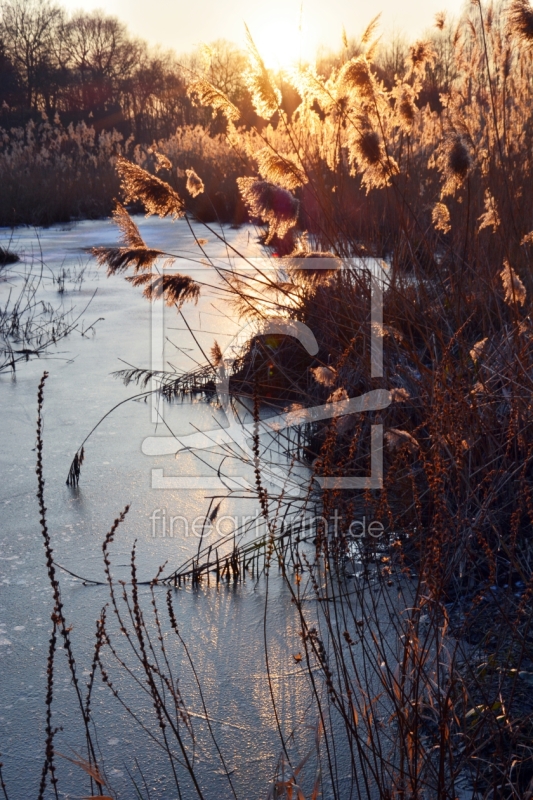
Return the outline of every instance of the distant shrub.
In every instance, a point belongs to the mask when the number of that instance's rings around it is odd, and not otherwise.
[[[15,263],[20,260],[18,255],[6,248],[0,247],[0,266],[4,266],[10,264]]]

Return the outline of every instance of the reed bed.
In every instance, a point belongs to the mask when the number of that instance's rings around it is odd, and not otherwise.
[[[370,25],[353,56],[348,53],[324,75],[304,65],[288,76],[302,101],[290,116],[282,107],[282,93],[251,40],[245,81],[263,125],[251,132],[238,129],[239,107],[203,79],[190,85],[191,96],[225,114],[227,144],[257,169],[236,177],[242,201],[262,231],[275,271],[250,273],[219,271],[241,317],[254,319],[260,328],[236,365],[234,377],[246,378],[254,425],[251,467],[264,526],[261,570],[265,581],[277,565],[292,598],[300,622],[301,650],[293,658],[307,674],[314,701],[309,720],[315,740],[306,760],[297,760],[280,724],[280,759],[273,769],[270,797],[425,799],[533,797],[532,709],[529,689],[533,673],[532,596],[533,591],[531,385],[533,362],[531,307],[531,89],[533,9],[519,0],[506,7],[473,4],[454,28],[440,15],[433,39],[412,45],[401,73],[387,85],[376,66],[375,24]],[[258,564],[245,542],[226,552],[227,569],[211,551],[200,551],[193,563],[153,578],[151,621],[139,600],[135,556],[132,552],[130,584],[117,587],[110,576],[108,551],[121,516],[104,541],[103,554],[113,612],[144,675],[154,714],[147,728],[166,751],[178,793],[203,796],[190,759],[189,719],[161,637],[161,615],[178,635],[173,602],[179,595],[180,574],[197,584],[214,572],[217,584],[257,577]],[[322,520],[310,538],[280,530],[280,522],[295,500],[266,486],[260,428],[261,405],[275,402],[312,406],[337,402],[378,389],[390,391],[389,408],[317,423],[287,447],[293,464],[307,464],[311,476],[301,511],[318,503]],[[122,234],[121,248],[99,248],[95,254],[111,273],[122,272],[151,299],[161,295],[178,310],[202,290],[188,276],[160,272],[158,259],[169,258],[145,241],[121,204],[114,213]],[[124,200],[142,204],[148,213],[189,219],[185,191],[216,206],[200,162],[188,164],[184,188],[165,180],[172,160],[161,144],[151,164],[120,158],[117,163]],[[383,290],[383,377],[372,377],[370,299],[374,278],[353,259],[381,258],[387,266]],[[272,316],[306,323],[320,347],[298,377],[298,353],[260,330]],[[369,474],[371,425],[384,426],[384,477],[381,489],[317,488],[318,479]],[[210,396],[222,355],[215,345],[203,370],[185,379],[163,378],[163,395],[202,390]],[[436,109],[421,101],[424,86],[436,72],[438,44],[448,43],[454,73]],[[103,612],[97,628],[93,669],[112,690],[105,658],[131,669],[113,646],[114,634]],[[384,535],[360,539],[349,525],[361,516],[381,522]],[[49,727],[44,775],[52,778],[53,730]],[[57,616],[52,633],[65,635],[64,618]],[[235,792],[223,761],[225,790]],[[126,381],[148,378],[139,371],[125,374]],[[269,787],[253,787],[253,796],[267,796]],[[312,268],[316,258],[328,260],[327,269]],[[272,690],[273,713],[279,721],[276,693]],[[166,612],[162,611],[160,592],[166,592]]]
[[[168,167],[163,174],[176,188],[184,192],[187,181],[186,171],[194,167],[204,172],[207,192],[195,199],[189,198],[189,210],[200,219],[208,221],[243,222],[247,216],[235,183],[235,178],[250,172],[251,158],[235,152],[223,134],[213,134],[200,125],[180,126],[171,137],[149,144],[137,143],[133,136],[126,138],[114,129],[97,132],[91,121],[63,125],[58,114],[51,120],[44,114],[39,122],[29,121],[24,127],[0,128],[0,178],[3,190],[0,199],[0,226],[12,226],[21,224],[44,225],[79,219],[93,219],[109,216],[120,188],[115,166],[119,157],[126,156],[153,172],[157,163],[154,152],[158,152],[169,158]]]

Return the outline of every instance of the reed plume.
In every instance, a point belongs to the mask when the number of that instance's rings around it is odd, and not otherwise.
[[[284,155],[275,152],[269,147],[265,147],[255,155],[258,165],[260,173],[266,181],[276,184],[290,191],[304,185],[308,180],[304,172],[298,165],[294,156]]]
[[[188,276],[179,273],[171,274],[165,274],[155,277],[150,272],[129,277],[127,279],[134,286],[145,286],[143,294],[148,300],[153,301],[163,295],[167,306],[176,306],[179,310],[186,301],[193,301],[196,303],[200,295],[200,288],[198,284]]]
[[[485,211],[478,219],[479,224],[478,228],[478,232],[487,227],[492,227],[494,233],[499,228],[500,224],[500,215],[499,217],[495,199],[488,188],[485,192],[485,200],[484,198]]]
[[[440,200],[446,196],[453,196],[462,185],[472,169],[472,159],[470,151],[465,142],[463,136],[456,134],[448,137],[440,144],[436,152],[435,156],[430,157],[429,165],[437,164],[443,175],[443,181],[440,193]]]
[[[161,169],[172,170],[172,164],[168,157],[158,151],[152,150],[155,160],[155,167],[158,173]]]
[[[219,343],[215,340],[210,350],[210,354],[213,365],[217,367],[222,363],[223,359],[223,355]]]
[[[533,9],[528,0],[513,0],[508,9],[508,23],[510,31],[514,34],[523,45],[529,49],[533,44]]]
[[[395,98],[395,106],[400,126],[406,133],[410,132],[412,128],[417,110],[415,99],[416,94],[413,88],[407,84],[402,83],[393,89],[392,93]]]
[[[167,217],[178,218],[184,215],[185,209],[183,201],[179,196],[168,184],[157,177],[152,175],[137,165],[122,157],[117,160],[117,169],[121,179],[121,183],[126,202],[140,200],[145,207],[147,215],[157,215],[161,217]]]
[[[476,343],[470,351],[470,356],[474,362],[479,361],[485,351],[486,345],[488,341],[488,337],[485,337]]]
[[[316,367],[311,370],[315,380],[321,385],[326,386],[333,386],[337,378],[337,371],[333,367],[325,366],[320,365]]]
[[[435,229],[447,233],[451,230],[450,215],[448,207],[444,203],[440,202],[434,206],[432,213],[432,219]]]
[[[371,21],[368,25],[363,34],[361,38],[361,44],[364,48],[369,44],[373,36],[376,31],[380,21],[382,12],[379,12]]]
[[[117,203],[113,213],[113,218],[120,230],[120,240],[123,246],[117,247],[95,247],[91,249],[92,255],[96,257],[97,262],[100,266],[107,265],[107,276],[124,271],[133,266],[136,272],[150,269],[158,257],[162,255],[161,251],[147,247],[141,236],[138,228],[122,204]]]
[[[229,100],[225,94],[206,80],[202,79],[191,82],[188,87],[187,92],[195,104],[205,106],[209,106],[216,111],[220,111],[230,123],[239,119],[240,113],[236,106]]]
[[[434,64],[437,58],[437,55],[429,41],[419,41],[410,46],[406,62],[410,75],[421,75],[425,70],[427,65]]]
[[[186,170],[187,180],[186,186],[187,190],[192,197],[195,197],[203,193],[205,188],[203,182],[194,170],[191,168]]]
[[[357,149],[360,157],[370,165],[374,165],[380,162],[382,158],[382,148],[379,136],[375,131],[369,130],[364,132],[357,138],[356,143]]]
[[[526,302],[527,296],[526,290],[524,285],[520,278],[510,265],[508,260],[504,259],[504,268],[501,272],[500,275],[505,293],[505,302],[509,305],[519,304],[523,306]]]
[[[398,388],[393,388],[390,390],[391,400],[397,403],[410,401],[411,396],[407,389],[402,387]]]
[[[313,283],[329,279],[341,269],[342,265],[342,261],[331,252],[311,251],[297,250],[290,256],[284,259],[283,263],[290,275],[298,278],[302,278]],[[320,263],[316,264],[317,259]]]
[[[374,96],[374,83],[369,64],[365,56],[357,56],[345,64],[340,71],[337,80],[337,87],[347,92],[355,92],[362,98],[368,100],[372,100]]]
[[[388,446],[391,450],[397,450],[405,446],[411,452],[415,452],[419,445],[415,437],[407,431],[394,428],[390,428],[385,432],[385,436]]]
[[[281,100],[281,92],[273,85],[270,75],[247,27],[245,25],[249,60],[248,69],[244,75],[244,79],[252,98],[253,105],[258,115],[266,119],[270,119],[280,108]]]
[[[299,202],[289,191],[266,181],[260,181],[253,178],[239,178],[237,181],[241,195],[252,216],[269,224],[269,230],[266,244],[270,243],[275,235],[281,238],[298,223]]]
[[[435,26],[438,30],[442,31],[444,29],[446,22],[446,13],[444,12],[438,12],[435,16]]]
[[[455,137],[452,141],[448,154],[447,166],[449,170],[453,175],[462,180],[466,177],[471,165],[471,158],[468,150],[464,142],[461,137]]]

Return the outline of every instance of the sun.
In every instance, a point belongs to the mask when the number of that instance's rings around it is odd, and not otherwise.
[[[318,37],[310,22],[302,12],[301,6],[294,6],[284,10],[281,14],[272,13],[272,6],[269,7],[270,14],[250,21],[249,28],[255,44],[268,69],[283,70],[301,63],[307,63],[314,62],[318,43]]]

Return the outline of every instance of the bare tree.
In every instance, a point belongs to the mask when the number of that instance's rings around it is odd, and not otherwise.
[[[189,78],[200,77],[204,78],[229,97],[232,102],[239,102],[246,88],[242,77],[247,63],[246,54],[233,43],[224,39],[219,39],[207,45],[203,45],[191,53],[181,56],[179,60]]]
[[[104,109],[108,104],[117,102],[120,89],[120,83],[130,77],[143,51],[143,45],[131,39],[125,25],[116,18],[99,11],[87,12],[79,11],[64,26],[61,49],[63,63],[75,77],[74,86],[77,90],[77,98],[73,98],[82,109]]]
[[[49,71],[55,67],[53,60],[54,41],[64,19],[64,11],[58,6],[54,5],[48,0],[1,0],[0,5],[0,36],[3,40],[6,55],[16,67],[24,86],[27,105],[31,108],[39,108],[40,86],[49,79]]]

